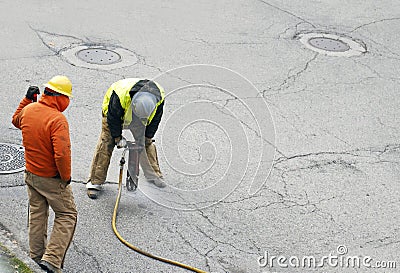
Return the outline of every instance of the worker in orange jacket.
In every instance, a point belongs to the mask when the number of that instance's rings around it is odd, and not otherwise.
[[[25,149],[26,170],[24,176],[28,191],[30,212],[29,219],[29,235],[30,257],[48,272],[60,273],[63,266],[65,256],[73,237],[77,220],[77,212],[72,190],[70,185],[71,179],[71,148],[68,121],[62,113],[69,105],[72,94],[72,84],[66,76],[54,76],[45,86],[44,93],[37,103],[37,96],[40,92],[38,87],[34,86],[29,87],[25,97],[21,101],[12,118],[13,125],[21,130]],[[49,206],[53,209],[55,216],[54,223],[50,239],[47,243],[47,230],[49,210]]]

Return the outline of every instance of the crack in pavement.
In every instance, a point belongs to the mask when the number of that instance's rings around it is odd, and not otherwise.
[[[102,267],[101,266],[98,260],[96,259],[95,254],[90,253],[90,252],[85,250],[83,247],[79,247],[77,243],[73,240],[71,243],[74,250],[79,254],[83,255],[88,256],[89,259],[93,260],[94,264],[95,269],[96,268],[95,272],[98,272],[103,273]],[[88,263],[87,259],[84,259],[86,264],[88,264]]]
[[[335,217],[330,213],[321,208],[321,204],[327,202],[331,202],[339,198],[343,198],[344,194],[331,196],[312,201],[305,190],[300,199],[293,196],[286,191],[285,193],[281,193],[271,190],[270,191],[278,195],[279,201],[268,202],[251,208],[239,208],[239,211],[249,211],[253,212],[261,209],[268,208],[274,205],[281,205],[280,209],[286,209],[301,208],[305,210],[299,212],[303,214],[315,214],[337,226],[339,231],[349,233],[349,232],[342,223],[336,221]],[[285,158],[279,158],[277,164],[285,164],[289,161],[313,157],[314,156],[329,156],[344,155],[357,158],[382,157],[393,152],[398,153],[400,149],[400,144],[388,144],[383,146],[370,148],[356,149],[352,151],[336,152],[331,152],[329,151],[295,155]],[[222,240],[215,239],[200,227],[196,227],[199,233],[213,242],[213,246],[207,251],[205,255],[210,258],[212,251],[216,249],[218,245],[225,245],[230,247],[237,251],[248,254],[257,254],[250,251],[243,250],[241,249],[233,243],[221,241]],[[324,164],[318,163],[318,161],[313,162],[308,168],[313,168],[335,164],[354,170],[355,161],[338,160],[334,159],[334,160],[329,159],[324,161]],[[263,198],[262,194],[258,193],[257,195],[232,201],[223,201],[220,203],[231,204],[245,202],[251,199],[259,198]],[[385,239],[381,241],[386,243],[377,247],[380,247],[399,243],[398,241]],[[281,169],[282,173],[281,175],[283,183],[287,184],[285,176],[286,171]],[[214,223],[210,221],[209,217],[205,217],[212,227],[215,227]],[[204,219],[204,212],[200,211],[203,217]],[[253,242],[257,249],[260,249]],[[362,153],[368,153],[367,155],[363,155]],[[182,238],[187,241],[183,235]]]
[[[396,56],[394,56],[388,55],[384,53],[378,52],[369,52],[373,57],[377,57],[386,58],[394,60],[400,60],[400,54],[396,54],[398,53],[392,51],[391,49],[384,45],[380,44],[376,42],[375,43],[381,46],[391,54]],[[396,78],[397,80],[399,79],[397,78]]]
[[[288,109],[289,113],[293,114],[299,121],[300,122],[291,122],[289,118],[282,113],[280,107],[269,100],[267,100],[269,104],[270,105],[276,108],[276,113],[280,116],[297,132],[307,138],[310,136],[305,134],[295,126],[299,123],[307,124],[308,121],[307,121],[302,118],[296,113],[295,112]],[[328,130],[324,128],[321,128],[317,125],[311,123],[310,126],[315,129],[321,132],[323,132],[331,136],[350,147],[352,147],[352,145],[346,141],[340,138]],[[276,94],[273,94],[270,96],[278,94],[277,92]]]
[[[385,236],[385,237],[374,240],[368,241],[364,243],[367,245],[374,245],[374,247],[375,249],[392,245],[399,244],[400,244],[400,240],[398,240],[394,238],[391,236]],[[398,230],[399,229],[395,229],[394,232],[396,233]],[[399,233],[395,234],[394,235],[395,236]]]
[[[252,255],[256,254],[258,253],[249,252],[242,249],[238,248],[234,245],[230,243],[221,241],[219,240],[214,239],[213,237],[209,235],[198,226],[195,226],[195,227],[198,231],[199,232],[205,237],[209,239],[217,245],[217,246],[224,245],[228,246],[239,252]]]
[[[306,168],[314,168],[320,166],[336,164],[355,170],[357,169],[353,166],[358,163],[384,163],[388,160],[382,160],[381,158],[383,154],[390,152],[398,152],[400,149],[400,145],[396,144],[388,144],[383,147],[377,148],[372,147],[368,148],[357,149],[346,151],[327,151],[315,152],[303,154],[299,154],[287,157],[281,157],[276,159],[274,163],[274,168],[279,169],[275,167],[282,163],[292,160],[302,159],[303,158],[308,159],[313,157],[326,156],[348,156],[353,157],[358,159],[363,158],[369,159],[374,158],[374,153],[376,161],[371,162],[367,161],[363,162],[358,162],[354,159],[351,163],[342,159],[326,160],[328,159],[318,160],[312,160],[314,164]],[[322,162],[323,164],[318,165],[318,162]],[[395,161],[392,163],[400,163]],[[362,154],[366,152],[368,154]]]
[[[380,79],[385,79],[385,77],[384,77],[374,69],[368,65],[366,64],[364,64],[357,60],[353,58],[351,58],[352,61],[357,64],[365,67],[378,77]]]
[[[306,191],[304,191],[306,202],[301,203],[292,199],[290,195],[286,191],[285,196],[281,194],[281,201],[272,202],[266,205],[257,206],[257,207],[251,210],[252,211],[267,208],[273,205],[279,204],[282,205],[281,209],[303,208],[307,211],[303,214],[309,214],[314,213],[338,226],[339,229],[343,231],[348,232],[342,224],[338,223],[335,219],[332,214],[322,210],[318,205],[324,202],[328,202],[335,199],[343,197],[343,194],[339,196],[332,196],[328,198],[324,198],[311,202]],[[310,209],[311,206],[311,211]]]
[[[291,12],[283,9],[274,5],[273,5],[270,3],[266,1],[262,0],[257,0],[257,1],[265,4],[276,9],[278,9],[278,10],[290,15],[291,16],[292,16],[302,21],[303,22],[307,23],[314,27],[315,29],[315,25],[312,23]]]
[[[255,199],[263,196],[260,190],[260,192],[257,193],[253,195],[248,195],[247,197],[241,198],[234,200],[230,201],[222,200],[219,202],[222,204],[234,204],[239,203],[253,199]]]
[[[28,24],[32,31],[34,31],[38,37],[47,48],[54,52],[56,56],[59,56],[62,51],[68,48],[68,49],[79,44],[83,44],[85,42],[84,40],[71,35],[66,35],[54,33],[46,31],[33,28],[32,26]],[[76,45],[74,44],[76,43],[69,44],[69,47],[64,47],[66,46],[61,47],[61,49],[57,50],[55,47],[50,44],[46,43],[46,42],[44,38],[40,33],[42,33],[56,37],[61,37],[67,39],[73,39],[77,41]]]
[[[308,135],[307,135],[301,131],[301,130],[297,128],[297,122],[292,122],[289,117],[288,117],[281,112],[278,106],[273,103],[269,101],[269,104],[277,109],[275,113],[277,114],[286,121],[286,123],[290,125],[297,133],[306,137],[308,137]],[[305,122],[304,120],[300,118],[300,116],[296,113],[291,111],[291,112],[297,119],[303,121],[301,122]]]
[[[290,195],[287,188],[286,176],[291,172],[295,172],[303,170],[308,170],[319,169],[330,166],[335,166],[365,175],[363,171],[357,168],[357,164],[381,164],[385,163],[400,164],[400,162],[385,160],[380,157],[384,156],[387,153],[394,152],[398,153],[400,149],[400,145],[393,144],[383,146],[385,147],[358,149],[351,151],[344,151],[340,152],[330,151],[326,151],[311,153],[294,155],[289,157],[282,157],[275,160],[272,172],[273,171],[279,171],[281,180],[283,184],[284,194],[270,189],[270,192],[277,194],[280,201],[273,201],[256,208],[268,207],[277,204],[283,204],[288,202],[292,202],[292,200],[286,198]],[[245,202],[251,200],[256,200],[264,196],[260,191],[257,194],[240,198],[235,200],[228,201],[224,199],[216,203],[222,204],[236,204]],[[291,168],[284,165],[290,162],[288,161],[306,159],[308,162],[299,163],[303,165]],[[213,223],[200,209],[200,213],[212,226],[220,228]],[[337,156],[347,156],[351,158],[338,158]],[[336,158],[328,158],[333,155]],[[361,162],[359,159],[367,159]],[[371,157],[375,161],[370,161]],[[321,160],[320,157],[324,157]]]
[[[70,61],[62,55],[62,53],[75,47],[82,45],[90,47],[91,46],[96,46],[117,48],[125,50],[132,53],[133,55],[137,57],[137,63],[131,65],[139,64],[156,69],[160,72],[164,72],[161,69],[155,66],[149,65],[146,61],[145,57],[134,51],[130,49],[120,45],[114,44],[107,42],[99,42],[93,41],[87,37],[84,39],[70,35],[59,34],[43,30],[36,29],[30,25],[29,26],[33,32],[34,31],[43,44],[55,54],[50,56],[56,56],[62,59],[62,60],[75,67],[107,73],[107,74],[123,78],[127,78],[121,73],[114,73],[108,70],[92,67],[88,67],[78,66]],[[52,37],[64,39],[63,43],[58,45],[53,42],[47,42],[45,35]]]
[[[328,166],[334,166],[332,165],[340,166],[344,169],[349,169],[355,172],[359,172],[364,174],[364,172],[363,172],[356,167],[354,166],[358,163],[354,161],[352,162],[346,161],[340,158],[338,159],[328,160],[322,159],[324,160],[310,160],[311,165],[304,167],[300,167],[289,169],[283,169],[275,168],[285,173],[293,172],[303,170],[321,169],[322,168]]]
[[[388,21],[400,20],[400,17],[395,17],[393,18],[387,18],[379,20],[377,20],[367,23],[361,25],[346,33],[351,33],[357,30],[366,26],[383,22]]]
[[[153,68],[157,70],[161,73],[164,73],[164,71],[160,68],[159,67],[148,64],[146,59],[145,57],[134,52],[138,58],[138,63],[139,61],[143,64],[142,65],[152,68]]]
[[[379,157],[386,153],[396,151],[400,149],[400,144],[388,144],[382,149],[384,150],[377,148],[370,148],[365,150],[364,151],[368,151],[372,153],[377,153]],[[359,151],[363,151],[363,150],[361,150]]]
[[[286,89],[291,85],[296,82],[297,78],[303,73],[308,70],[309,66],[310,66],[311,62],[315,61],[319,54],[320,53],[315,53],[313,57],[305,63],[304,67],[295,73],[291,75],[290,74],[294,69],[289,70],[287,74],[287,78],[283,80],[283,81],[277,88],[273,88],[267,89],[262,91],[262,95],[264,98],[270,96],[279,94],[281,90]],[[272,90],[276,91],[276,93],[268,94],[267,96],[266,92],[270,91]]]
[[[206,266],[209,272],[211,270],[209,262],[209,257],[206,256],[202,253],[194,246],[192,244],[177,228],[175,225],[175,231],[184,242],[187,245],[191,248],[202,257],[204,257],[206,265]],[[171,232],[172,233],[174,233],[174,231],[167,227],[167,230]]]
[[[274,148],[274,150],[283,156],[285,155],[280,151],[276,145],[264,137],[260,131],[253,128],[251,126],[241,119],[238,119],[239,123],[240,123],[255,134],[257,137],[266,143]],[[229,102],[225,102],[225,104],[220,107],[217,107],[215,108],[223,114],[231,117],[235,119],[237,119],[237,117],[233,114],[228,113],[225,111],[223,111],[223,110],[228,103]],[[226,99],[228,100],[243,99],[238,97],[236,98]],[[253,118],[255,117],[252,114]],[[259,99],[263,99],[265,98],[261,98]],[[258,123],[257,121],[254,122]],[[274,128],[276,127],[274,126],[273,126]]]
[[[292,199],[289,198],[285,200],[283,200],[282,204],[285,205],[284,209],[288,208],[301,207],[307,209],[308,207],[312,207],[313,209],[307,213],[312,213],[316,212],[317,208],[320,212],[321,210],[316,206],[323,202],[329,201],[333,200],[337,198],[343,197],[343,195],[339,196],[340,197],[334,196],[327,198],[323,198],[318,200],[314,202],[311,202],[306,191],[303,191],[305,196],[306,201],[305,203],[301,203]],[[333,222],[335,222],[332,216],[333,215],[330,215]],[[289,194],[288,197],[290,197]]]
[[[218,226],[213,222],[212,222],[208,216],[203,213],[205,212],[200,209],[198,210],[202,218],[203,216],[204,220],[205,218],[207,222],[211,224],[211,226],[217,228],[221,230],[222,230],[224,229]]]
[[[373,56],[377,56],[382,57],[393,59],[400,60],[400,54],[392,51],[392,49],[391,49],[385,44],[380,43],[369,37],[364,37],[364,39],[376,44],[380,46],[389,53],[393,55],[395,55],[393,56],[392,56],[384,55],[384,54],[380,52],[379,48],[376,48],[377,52],[372,52],[368,50],[367,52],[373,55]],[[384,53],[386,53],[385,51]]]
[[[294,35],[290,34],[287,38],[286,36],[286,33],[290,31],[292,29],[294,29],[293,33],[299,33],[299,27],[303,24],[309,24],[309,23],[302,21],[303,22],[298,22],[295,26],[289,27],[288,27],[282,32],[278,34],[278,39],[288,39],[292,40]]]

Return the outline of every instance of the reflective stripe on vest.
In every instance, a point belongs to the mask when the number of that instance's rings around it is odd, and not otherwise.
[[[161,98],[161,100],[156,104],[155,108],[152,113],[148,119],[146,126],[147,125],[149,125],[154,117],[158,108],[159,105],[163,102],[164,102],[165,96],[165,92],[164,90],[158,83],[154,82],[158,88],[160,92]]]

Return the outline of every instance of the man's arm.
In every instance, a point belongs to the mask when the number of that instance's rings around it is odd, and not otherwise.
[[[12,123],[16,128],[21,129],[20,118],[21,120],[21,112],[24,107],[33,102],[36,102],[37,100],[37,95],[40,94],[39,88],[36,86],[30,86],[28,89],[26,94],[24,98],[21,100],[19,105],[17,109],[12,118]]]
[[[59,120],[54,123],[52,127],[51,139],[53,147],[54,153],[54,157],[57,168],[61,178],[64,181],[70,181],[71,177],[71,148],[69,130],[68,122],[63,115]]]
[[[111,134],[114,139],[120,137],[122,134],[122,126],[123,122],[124,110],[122,106],[119,98],[115,91],[113,91],[109,102],[107,116],[107,123],[109,127]]]
[[[158,106],[156,113],[155,114],[155,115],[150,123],[146,127],[145,136],[148,138],[153,138],[158,128],[163,113],[164,101]]]
[[[32,103],[32,100],[30,100],[25,97],[20,101],[20,103],[12,118],[12,123],[16,128],[21,129],[21,112],[25,106],[30,105],[28,104]]]

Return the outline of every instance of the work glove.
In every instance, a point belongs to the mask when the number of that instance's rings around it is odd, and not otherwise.
[[[114,140],[116,145],[118,149],[127,147],[127,143],[126,139],[122,136],[115,138],[115,140]]]
[[[38,101],[37,100],[37,95],[40,94],[39,88],[36,86],[30,86],[27,91],[26,96],[26,98],[33,101],[34,102]]]
[[[150,146],[153,142],[156,142],[151,138],[147,138],[146,136],[145,141],[145,146],[146,148]]]

